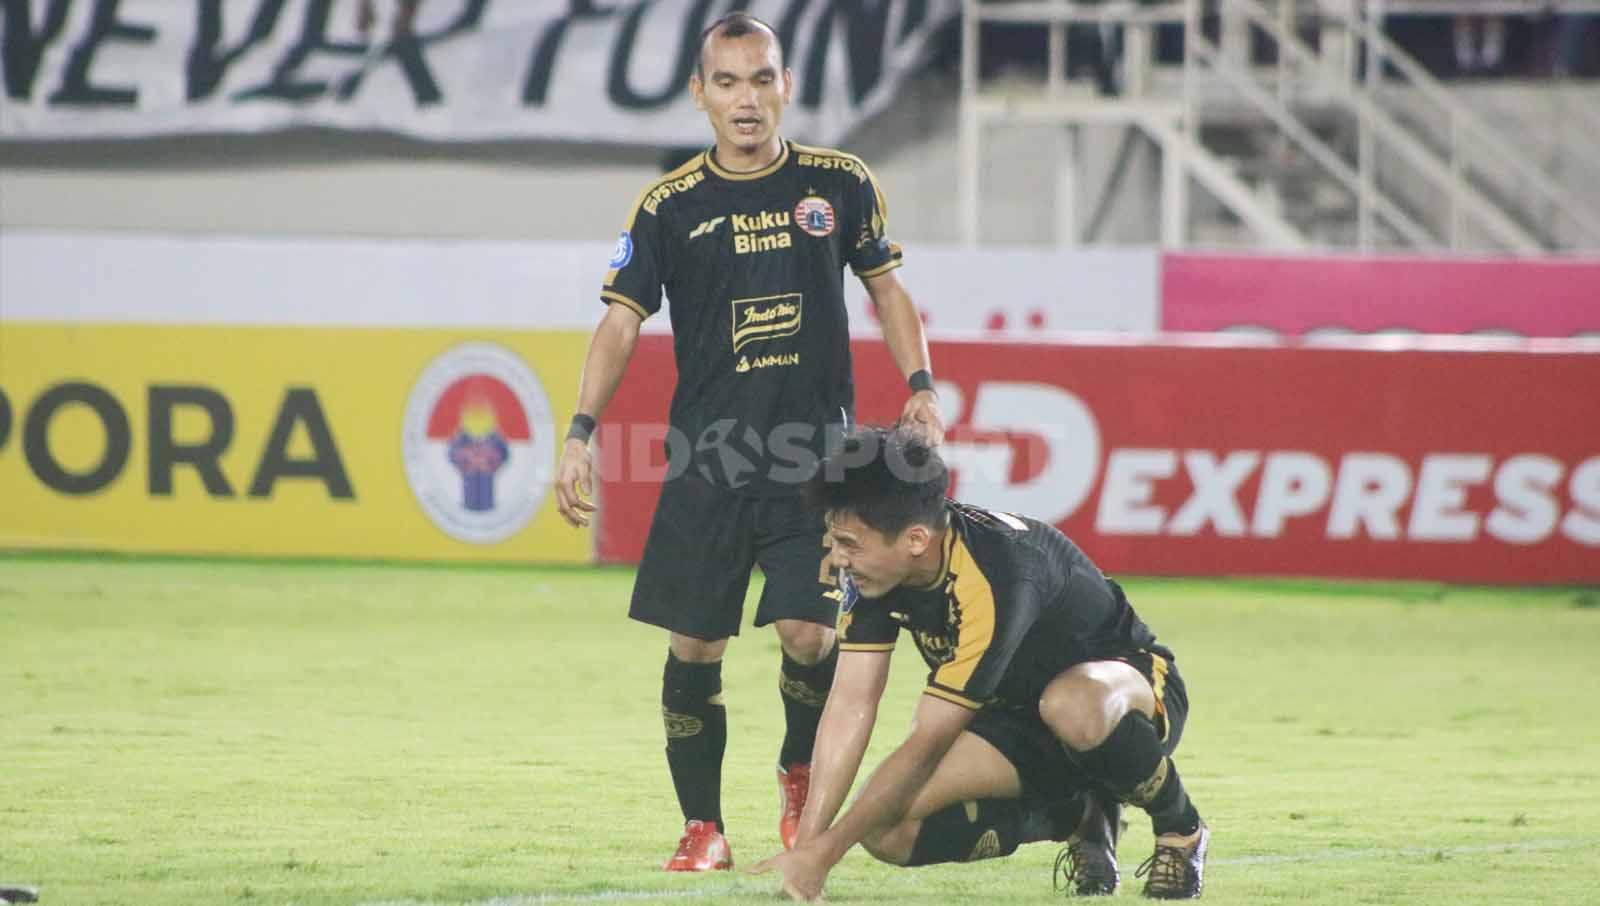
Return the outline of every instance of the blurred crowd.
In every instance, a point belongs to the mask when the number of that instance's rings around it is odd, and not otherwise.
[[[1428,12],[1424,4],[1411,3],[1385,19],[1385,34],[1440,77],[1600,77],[1600,13],[1562,12],[1546,0],[1527,0],[1525,13],[1502,13],[1503,3],[1468,0],[1438,0],[1439,12]],[[1038,26],[985,23],[982,30],[982,58],[989,73],[1013,64],[1035,64],[1045,59],[1046,31]],[[1069,28],[1068,56],[1076,73],[1092,73],[1110,93],[1111,65],[1122,52],[1120,28],[1084,24]],[[398,38],[410,32],[423,0],[356,0],[357,26],[361,33],[388,32],[387,37]],[[1158,28],[1156,54],[1160,62],[1176,63],[1182,60],[1182,25],[1165,25]],[[945,67],[953,69],[959,57],[958,30],[952,28],[938,58]],[[1217,29],[1216,0],[1205,0],[1208,11],[1203,28],[1215,39]],[[1301,36],[1315,46],[1321,32],[1314,18],[1302,22]],[[1272,58],[1272,44],[1257,37],[1255,55],[1259,63]],[[575,11],[587,10],[595,4],[585,0],[568,0]],[[1487,10],[1482,13],[1466,12],[1479,4]],[[1164,3],[1168,0],[1133,0],[1137,3]],[[1315,3],[1301,0],[1301,8],[1315,8]],[[1092,5],[1103,0],[1079,0]]]
[[[1441,77],[1578,77],[1600,75],[1600,14],[1554,14],[1539,10],[1521,15],[1497,14],[1395,17],[1386,22],[1389,35]]]
[[[1545,3],[1529,0],[1527,13],[1499,13],[1503,4],[1487,3],[1485,13],[1461,12],[1473,5],[1469,0],[1455,0],[1433,15],[1416,3],[1383,21],[1386,35],[1441,79],[1524,78],[1592,78],[1600,75],[1600,13],[1558,13]],[[1069,27],[1067,55],[1072,76],[1094,76],[1106,93],[1115,93],[1114,64],[1122,52],[1122,36],[1117,26],[1084,24]],[[989,22],[982,27],[980,58],[988,76],[1010,67],[1037,65],[1046,59],[1046,30],[1035,25],[1017,25]],[[1183,58],[1183,26],[1174,24],[1157,27],[1154,51],[1159,62],[1177,65]],[[1257,63],[1271,62],[1275,54],[1274,42],[1260,34],[1253,39],[1252,55]],[[1323,32],[1315,17],[1305,17],[1299,29],[1302,38],[1315,47]],[[1213,2],[1201,26],[1214,41],[1220,29]],[[942,61],[953,68],[958,58],[959,48],[954,41]]]

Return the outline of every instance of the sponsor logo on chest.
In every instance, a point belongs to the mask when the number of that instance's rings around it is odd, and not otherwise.
[[[792,212],[781,211],[764,211],[753,214],[730,214],[730,223],[733,233],[734,251],[739,254],[750,254],[793,247],[793,237],[789,228],[793,221]]]
[[[919,629],[912,629],[915,640],[925,659],[931,665],[937,664],[941,665],[952,661],[955,656],[955,640],[943,632],[935,633]]]
[[[750,343],[791,336],[800,331],[803,315],[803,296],[799,292],[772,296],[732,300],[732,344],[734,352],[739,352]],[[780,364],[795,364],[798,360],[797,355],[794,362],[785,362]],[[763,367],[758,364],[749,367]]]
[[[799,364],[801,355],[797,352],[764,355],[753,358],[741,356],[735,368],[736,373],[746,373],[750,371],[773,367],[787,367]]]

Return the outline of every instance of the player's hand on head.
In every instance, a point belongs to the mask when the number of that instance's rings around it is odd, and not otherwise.
[[[574,527],[585,527],[590,523],[586,514],[595,512],[596,508],[591,501],[594,495],[592,479],[593,472],[592,459],[587,443],[569,438],[564,446],[556,477],[555,486],[559,512]]]
[[[901,425],[916,431],[924,437],[931,446],[936,446],[942,443],[945,427],[938,403],[938,396],[931,391],[923,390],[912,394],[904,406],[899,420]]]

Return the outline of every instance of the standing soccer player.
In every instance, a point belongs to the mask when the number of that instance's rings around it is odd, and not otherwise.
[[[847,266],[862,280],[875,306],[888,347],[911,390],[901,418],[937,442],[943,430],[919,316],[895,274],[902,252],[886,236],[886,204],[869,170],[853,155],[786,142],[777,131],[794,86],[774,30],[753,16],[734,12],[706,28],[690,86],[695,102],[709,116],[716,144],[648,186],[634,205],[604,280],[601,298],[608,306],[591,343],[556,481],[559,510],[574,525],[585,525],[593,507],[590,434],[623,375],[643,322],[669,297],[678,379],[669,415],[675,444],[634,587],[629,616],[671,632],[661,694],[668,764],[686,826],[667,871],[706,871],[733,867],[720,810],[721,769],[727,734],[720,665],[729,638],[738,633],[751,569],[758,563],[767,579],[754,624],[774,624],[784,650],[779,685],[787,725],[778,760],[781,838],[792,846],[808,790],[812,746],[838,657],[833,628],[838,590],[827,565],[822,518],[801,499],[802,483],[824,451],[826,431],[848,421],[854,402],[842,268]]]

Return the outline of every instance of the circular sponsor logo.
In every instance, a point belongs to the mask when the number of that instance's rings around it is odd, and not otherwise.
[[[633,252],[633,242],[629,233],[625,231],[620,233],[612,256],[609,262],[610,269],[619,269],[625,267],[631,260]]]
[[[835,227],[835,217],[833,208],[827,200],[819,196],[810,195],[803,198],[797,203],[794,213],[794,219],[797,226],[807,234],[817,237],[824,237],[832,233]]]
[[[432,522],[452,538],[475,544],[495,544],[516,535],[533,517],[546,494],[556,451],[549,400],[535,375],[515,352],[494,343],[472,342],[455,346],[432,360],[414,385],[405,404],[402,434],[404,466],[411,491]]]

